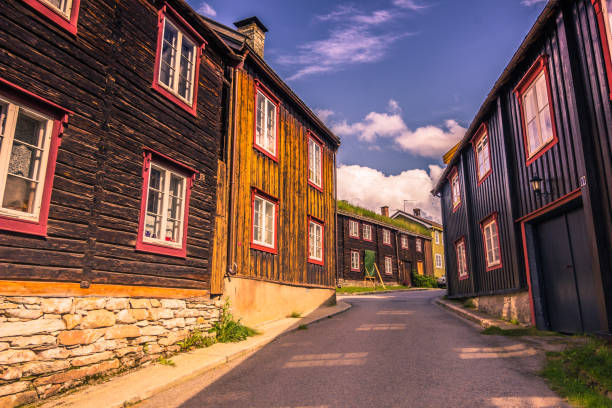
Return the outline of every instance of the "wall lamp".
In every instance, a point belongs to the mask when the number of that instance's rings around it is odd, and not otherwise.
[[[532,177],[529,181],[533,192],[538,196],[542,195],[546,195],[549,193],[542,191],[542,182],[543,180],[536,174],[532,176]]]

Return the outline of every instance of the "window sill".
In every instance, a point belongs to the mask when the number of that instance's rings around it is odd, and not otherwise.
[[[43,224],[39,221],[32,221],[26,220],[0,215],[0,230],[14,232],[22,234],[44,237],[48,236],[47,235],[47,225]]]
[[[191,106],[172,92],[168,90],[156,81],[153,83],[152,88],[153,89],[170,101],[193,116],[197,118],[197,100],[196,95],[197,95],[195,87],[198,84],[194,84],[194,88],[193,92],[194,94],[194,98]]]
[[[277,248],[268,247],[263,245],[261,245],[251,242],[250,247],[251,249],[265,252],[270,253],[276,255],[278,252]]]
[[[254,143],[253,147],[255,149],[274,161],[274,162],[278,163],[278,156],[275,156],[264,148],[259,145],[255,143]]]
[[[136,251],[150,253],[160,255],[168,256],[178,258],[186,258],[186,245],[184,244],[182,248],[178,248],[174,247],[166,246],[159,244],[148,243],[140,241],[138,241],[136,245]]]
[[[309,257],[308,262],[308,263],[317,265],[324,266],[324,262],[323,260],[319,261],[320,260],[310,259]]]
[[[320,186],[318,186],[311,181],[309,179],[308,184],[308,185],[312,187],[316,190],[322,193],[323,193],[323,188]]]
[[[65,18],[47,6],[40,2],[40,0],[25,0],[23,1],[36,11],[66,31],[73,35],[76,35],[78,31],[77,24],[80,5],[80,0],[74,0],[72,6],[72,10],[70,19]]]

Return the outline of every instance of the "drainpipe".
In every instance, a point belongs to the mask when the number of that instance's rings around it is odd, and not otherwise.
[[[227,268],[225,276],[235,275],[238,271],[234,268],[233,261],[234,258],[232,241],[233,237],[233,220],[234,216],[233,206],[234,188],[235,180],[234,182],[235,160],[236,138],[235,136],[237,124],[237,92],[236,79],[237,68],[231,68],[231,81],[232,87],[231,91],[232,95],[231,100],[231,108],[232,122],[230,128],[231,128],[229,138],[231,145],[229,149],[227,149],[228,159],[229,181],[229,189],[227,203],[227,245],[226,253],[227,257]]]
[[[398,230],[395,235],[395,241],[396,255],[398,271],[398,281],[400,277],[400,264],[401,264],[399,255],[398,236],[400,233]]]
[[[338,251],[337,243],[338,229],[337,216],[338,218],[337,209],[338,211],[337,198],[337,173],[336,160],[336,156],[337,150],[333,156],[333,160],[334,172],[333,176],[334,180],[334,201],[335,205],[334,222],[334,230],[335,232],[334,237],[335,265],[336,269],[335,280],[336,287],[338,287],[339,272]]]

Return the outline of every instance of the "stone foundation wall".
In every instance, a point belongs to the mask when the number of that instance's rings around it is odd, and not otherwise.
[[[474,303],[478,310],[482,311],[494,316],[507,320],[517,320],[522,323],[527,324],[531,324],[531,315],[530,302],[528,292],[521,292],[519,293],[504,295],[486,296],[478,297],[473,299]]]
[[[195,329],[208,330],[218,320],[222,306],[222,301],[213,301],[207,298],[171,299],[93,297],[18,297],[0,296],[0,407],[10,407],[36,401],[82,383],[92,376],[110,374],[155,360],[162,354],[175,352],[181,349],[176,343],[188,336],[189,332]]]

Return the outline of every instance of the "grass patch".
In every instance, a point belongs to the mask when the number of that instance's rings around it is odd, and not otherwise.
[[[219,321],[215,323],[213,327],[210,331],[216,333],[216,341],[220,343],[239,342],[245,340],[250,336],[253,336],[260,333],[254,329],[244,325],[238,320],[236,321],[230,311],[230,303],[228,299],[224,305]]]
[[[350,294],[355,293],[372,292],[390,290],[403,290],[411,288],[407,286],[397,285],[394,286],[387,286],[384,289],[382,286],[370,287],[363,287],[351,286],[336,288],[336,293],[341,294]]]
[[[171,359],[160,356],[157,361],[158,361],[159,364],[170,366],[175,366],[176,364]]]
[[[308,329],[308,326],[304,324],[302,324],[298,326],[297,330],[304,330]]]
[[[294,318],[301,318],[301,313],[297,312],[293,312],[287,317]]]
[[[487,335],[499,335],[512,337],[527,336],[547,337],[552,336],[561,336],[561,334],[556,332],[546,331],[541,331],[534,327],[521,328],[513,329],[503,329],[497,326],[490,326],[486,328],[480,333]]]
[[[474,304],[474,300],[472,298],[468,298],[463,301],[463,307],[468,308],[475,309],[477,308],[475,302]]]
[[[428,288],[438,288],[437,280],[434,276],[421,275],[413,272],[411,276],[412,280],[413,287]]]
[[[577,406],[589,408],[593,407],[612,407],[612,401],[608,396],[612,390],[612,346],[601,340],[592,338],[585,344],[569,348],[561,352],[547,352],[547,364],[540,374],[548,380],[553,390],[568,399],[570,403]]]
[[[176,344],[181,348],[182,351],[186,351],[197,348],[201,348],[208,347],[215,344],[215,339],[205,334],[198,330],[194,330],[194,331],[190,333],[188,337],[181,341]]]

